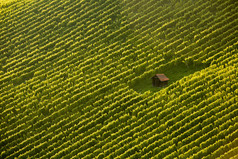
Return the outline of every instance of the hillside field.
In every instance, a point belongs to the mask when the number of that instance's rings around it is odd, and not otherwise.
[[[0,157],[9,159],[16,158],[24,159],[29,158],[50,158],[54,159],[69,158],[101,159],[105,158],[116,159],[123,158],[142,159],[188,159],[225,159],[238,159],[238,0],[50,0],[0,0]],[[170,79],[167,87],[153,87],[151,77],[162,72]]]

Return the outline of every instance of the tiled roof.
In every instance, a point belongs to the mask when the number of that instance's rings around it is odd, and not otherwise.
[[[160,81],[165,82],[163,81],[168,81],[170,79],[163,74],[157,74],[155,75]]]

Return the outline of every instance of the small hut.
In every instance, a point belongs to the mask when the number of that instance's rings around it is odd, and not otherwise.
[[[168,85],[169,78],[167,77],[163,74],[158,74],[154,75],[151,79],[152,79],[152,82],[153,86],[158,87],[162,87]]]

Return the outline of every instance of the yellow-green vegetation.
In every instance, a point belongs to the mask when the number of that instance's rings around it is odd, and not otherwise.
[[[13,2],[17,0],[0,0],[0,6],[3,5],[5,5]]]
[[[0,130],[0,158],[140,158],[195,158],[220,159],[234,158],[238,156],[238,18],[238,1],[234,0],[111,0],[48,0],[27,1],[19,0],[1,7],[0,18],[0,110],[1,125]],[[157,88],[152,87],[151,78],[155,73],[165,73],[170,79],[169,87]]]
[[[3,9],[1,8],[6,7],[10,5],[14,5],[12,4],[15,3],[18,1],[20,2],[21,1],[22,4],[22,2],[25,3],[31,1],[32,1],[34,0],[0,0],[0,8]]]

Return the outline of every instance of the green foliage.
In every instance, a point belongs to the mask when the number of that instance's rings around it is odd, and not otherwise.
[[[0,85],[1,125],[0,158],[153,158],[228,158],[237,157],[238,115],[237,103],[238,87],[238,75],[237,10],[238,2],[233,0],[221,1],[190,0],[186,1],[172,0],[136,0],[132,1],[110,0],[89,1],[75,0],[31,1],[19,0],[1,6],[0,53]],[[162,89],[153,87],[150,78],[156,73],[164,73],[171,79],[168,87]]]

